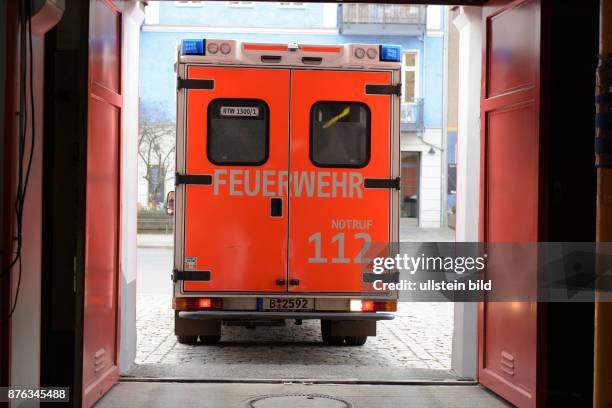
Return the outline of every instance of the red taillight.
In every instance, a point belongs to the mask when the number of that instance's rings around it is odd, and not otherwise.
[[[200,309],[221,309],[222,307],[222,298],[199,298],[198,305]]]
[[[375,302],[373,301],[367,300],[363,300],[362,303],[362,312],[370,312],[375,311]]]
[[[223,304],[222,302],[222,298],[207,298],[188,297],[184,298],[173,298],[173,308],[176,310],[190,310],[213,309],[221,309]]]
[[[364,300],[356,299],[351,299],[350,304],[350,312],[365,312],[388,311],[397,311],[397,301],[394,300],[388,301]]]
[[[374,301],[373,304],[373,310],[376,311],[397,311],[397,301]]]

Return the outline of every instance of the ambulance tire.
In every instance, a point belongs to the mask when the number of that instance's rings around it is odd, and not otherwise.
[[[327,320],[321,320],[321,330],[323,343],[329,345],[342,345],[344,342],[344,336],[331,336],[331,321]]]
[[[192,345],[197,343],[198,336],[186,335],[177,335],[177,341],[181,344]]]
[[[207,344],[207,345],[220,343],[221,335],[201,335],[199,336],[201,344]]]
[[[365,344],[367,340],[367,336],[345,336],[345,341],[346,345],[351,346],[361,346]]]

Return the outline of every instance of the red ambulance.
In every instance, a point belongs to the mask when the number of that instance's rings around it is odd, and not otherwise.
[[[372,280],[380,278],[367,270],[369,248],[398,241],[400,146],[400,46],[369,44],[322,45],[249,43],[230,40],[195,39],[183,41],[177,53],[177,152],[176,161],[174,290],[175,332],[180,343],[218,343],[222,325],[259,326],[284,324],[287,319],[299,324],[305,319],[320,319],[323,342],[330,344],[363,345],[368,337],[376,335],[376,321],[394,318],[398,293],[373,291]]]

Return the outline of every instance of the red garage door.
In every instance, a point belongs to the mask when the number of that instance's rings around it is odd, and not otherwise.
[[[495,1],[495,6],[484,6],[484,48],[481,126],[482,130],[481,239],[487,242],[536,242],[539,238],[538,218],[540,173],[539,168],[539,104],[540,90],[539,79],[540,57],[540,0],[521,0],[512,2]],[[541,312],[537,303],[517,302],[483,302],[480,307],[479,320],[479,382],[519,407],[535,407],[538,399],[538,316]],[[512,273],[517,282],[525,278],[536,284],[536,276],[518,277],[528,269],[509,265],[507,269],[488,271],[488,277],[501,282]]]
[[[120,175],[120,158],[122,107],[121,84],[121,14],[111,1],[90,0],[88,115],[86,217],[83,343],[83,388],[82,401],[84,407],[92,406],[118,379],[119,299]]]

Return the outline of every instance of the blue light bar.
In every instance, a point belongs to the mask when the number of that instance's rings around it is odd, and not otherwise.
[[[382,44],[384,45],[380,45],[380,61],[395,62],[401,62],[401,45],[386,45]]]
[[[181,43],[181,55],[205,55],[205,39],[183,39]]]

